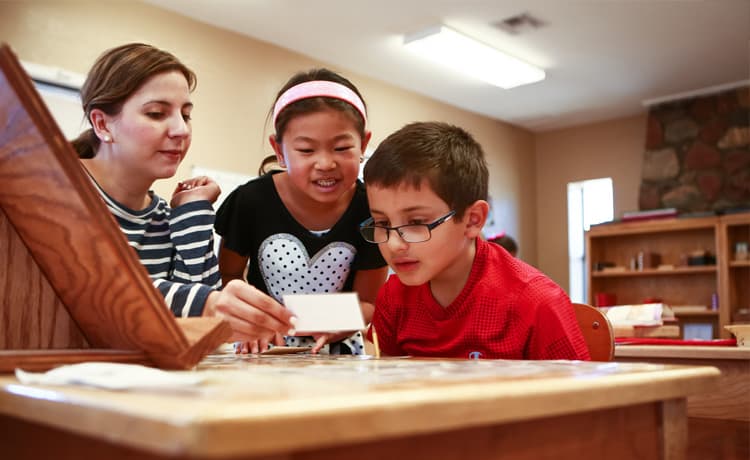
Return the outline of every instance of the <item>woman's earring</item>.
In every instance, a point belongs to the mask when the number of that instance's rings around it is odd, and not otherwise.
[[[103,134],[103,141],[107,143],[111,142],[112,139],[110,135],[109,134],[105,134],[104,136]]]
[[[360,158],[360,163],[364,163],[365,158],[366,157],[362,156]]]

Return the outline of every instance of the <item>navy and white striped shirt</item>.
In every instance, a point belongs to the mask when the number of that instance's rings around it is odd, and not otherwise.
[[[141,262],[146,268],[155,287],[161,292],[167,305],[176,317],[201,316],[207,296],[214,290],[221,288],[221,279],[213,243],[213,227],[215,216],[211,203],[205,200],[186,203],[174,209],[170,208],[164,199],[151,192],[152,201],[147,208],[137,211],[127,208],[108,195],[96,184],[98,190],[126,237],[129,245],[135,250]]]

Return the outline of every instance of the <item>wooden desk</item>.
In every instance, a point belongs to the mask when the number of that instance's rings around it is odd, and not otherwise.
[[[617,345],[615,351],[615,360],[619,362],[644,362],[674,365],[716,366],[721,372],[717,391],[695,394],[688,397],[689,432],[690,458],[700,459],[745,460],[750,458],[750,348],[707,346],[626,345]]]
[[[750,348],[707,346],[628,345],[616,345],[615,350],[615,360],[619,362],[647,362],[651,363],[708,366],[716,366],[722,373],[717,391],[693,395],[688,398],[688,414],[692,417],[713,418],[718,419],[750,421]]]
[[[645,364],[505,361],[468,361],[302,357],[239,357],[218,355],[208,357],[196,370],[208,380],[188,394],[116,392],[78,387],[49,387],[22,385],[12,376],[0,376],[0,443],[4,458],[118,458],[154,459],[159,458],[383,459],[513,458],[517,459],[601,457],[611,459],[684,459],[687,442],[686,396],[715,390],[719,374],[715,368]]]

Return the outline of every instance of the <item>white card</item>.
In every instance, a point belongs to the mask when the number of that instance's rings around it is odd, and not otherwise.
[[[357,293],[331,293],[329,294],[289,294],[283,296],[285,306],[294,313],[298,321],[295,327],[298,332],[326,332],[362,330],[365,326],[360,307]]]

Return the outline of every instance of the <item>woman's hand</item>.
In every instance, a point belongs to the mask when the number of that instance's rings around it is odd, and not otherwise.
[[[204,200],[214,203],[220,194],[221,190],[217,183],[212,179],[206,176],[199,176],[178,183],[174,191],[169,205],[174,208],[189,202]]]
[[[210,294],[204,307],[203,316],[214,316],[219,317],[229,322],[233,332],[231,341],[251,342],[250,349],[254,343],[258,350],[266,350],[270,342],[278,343],[277,336],[295,334],[294,326],[296,319],[291,312],[269,296],[250,285],[240,280],[232,280],[220,291],[215,291]]]

